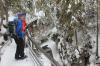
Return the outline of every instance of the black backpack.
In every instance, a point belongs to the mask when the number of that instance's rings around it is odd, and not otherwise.
[[[14,33],[14,26],[13,21],[12,21],[8,23],[8,29],[9,33]]]
[[[17,24],[18,20],[13,20],[15,21],[10,21],[8,24],[8,30],[10,34],[15,34]]]

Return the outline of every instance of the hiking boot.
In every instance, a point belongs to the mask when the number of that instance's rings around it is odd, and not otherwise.
[[[17,60],[22,60],[28,57],[28,56],[25,55],[24,57],[20,57],[14,58]]]
[[[15,57],[16,60],[19,60],[21,58],[19,57]]]
[[[24,59],[28,57],[26,54],[25,56],[21,57],[20,58],[20,59]]]

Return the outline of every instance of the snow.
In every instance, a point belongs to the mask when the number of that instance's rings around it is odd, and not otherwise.
[[[32,57],[29,52],[30,52],[28,48],[25,48],[25,54],[29,57],[23,60],[15,60],[15,56],[16,46],[14,39],[11,44],[10,42],[8,45],[9,46],[4,47],[1,52],[4,54],[1,56],[1,59],[0,66],[33,66],[33,65],[37,66],[38,65],[34,62],[34,58],[33,60]],[[39,60],[40,58],[40,62],[41,61],[43,66],[48,66],[46,65],[51,66],[51,62],[42,54],[41,53]],[[2,37],[1,36],[1,38],[2,38]]]
[[[90,56],[91,54],[89,61],[90,61],[90,65],[88,66],[99,66],[95,63],[97,62],[96,57],[96,35],[92,34],[91,33],[92,39],[91,37],[92,43],[93,48],[89,51],[91,51],[91,53]],[[100,56],[100,51],[99,54]],[[100,43],[100,40],[99,41]],[[99,48],[100,50],[100,47]]]
[[[3,41],[4,42],[3,36],[1,37],[0,38],[0,45]]]
[[[3,54],[1,57],[1,61],[0,66],[33,66],[32,60],[31,59],[31,55],[30,57],[29,53],[28,49],[25,49],[25,53],[29,56],[27,57],[29,58],[22,60],[19,61],[15,60],[14,56],[16,48],[16,45],[14,41],[10,44],[10,45],[5,48],[5,51],[3,50],[4,53]]]
[[[42,59],[40,60],[43,62],[43,66],[48,66],[46,65],[51,66],[51,62],[42,54],[41,55]]]
[[[68,8],[70,9],[71,8],[71,4],[69,4]]]
[[[12,11],[9,11],[8,14],[9,14],[8,21],[14,21],[15,17],[16,18]]]
[[[92,26],[92,23],[89,23],[88,26]]]
[[[48,40],[48,41],[42,44],[41,47],[47,45],[48,45],[49,48],[51,48],[53,56],[53,57],[60,65],[61,66],[62,66],[62,63],[57,49],[56,44],[53,40]]]
[[[57,33],[57,28],[55,27],[50,31],[53,33]]]
[[[36,12],[35,14],[38,18],[39,20],[40,18],[45,16],[45,13],[42,11],[38,11],[40,12]]]
[[[23,60],[18,61],[16,60],[15,60],[14,56],[16,49],[16,45],[14,41],[13,39],[13,42],[5,48],[4,49],[2,52],[3,52],[3,56],[2,54],[1,59],[0,66],[30,66],[37,65],[33,63],[31,58],[32,58],[29,53],[29,49],[28,48],[26,49],[25,50],[26,55],[28,55],[28,58]],[[52,40],[50,38],[48,41],[42,44],[42,46],[47,45],[49,46],[47,47],[50,47],[52,51],[53,57],[60,65],[61,66],[63,66],[62,62],[59,55],[56,43]],[[90,65],[88,66],[97,66],[96,63],[96,55],[95,57],[96,50],[95,52],[96,48],[96,43],[92,43],[93,45],[93,49],[91,49],[91,53],[92,51],[89,61],[90,61]],[[40,12],[36,12],[35,15],[37,17],[32,17],[30,20],[31,15],[30,17],[29,15],[26,17],[27,19],[28,24],[33,21],[39,19],[40,19],[45,16],[45,13],[42,11],[38,11]],[[51,66],[51,62],[42,54],[41,53],[41,58],[39,59],[43,62],[43,66]],[[53,29],[49,30],[48,34],[49,32],[53,34],[56,33],[57,33],[57,29],[55,26]],[[1,33],[3,34],[7,32],[7,30],[2,26],[0,27],[2,28],[0,32]],[[16,18],[15,17],[11,15],[8,19],[10,19],[7,21],[12,21]],[[79,57],[79,53],[76,49],[75,51],[75,54],[78,59]],[[96,37],[95,35],[92,35],[92,41],[95,41]],[[67,11],[68,14],[71,10],[70,11],[71,6],[70,3],[68,7],[69,9]],[[2,36],[1,38],[0,36],[0,44],[4,41]],[[77,0],[77,3],[76,0],[75,1],[75,4],[79,3],[79,0]],[[66,61],[65,63],[69,66],[69,64],[67,60]],[[75,20],[77,19],[73,16],[71,17]],[[93,24],[89,23],[88,26],[90,26]],[[6,21],[4,21],[3,24],[6,24]],[[86,13],[83,13],[83,17],[85,14]],[[100,44],[99,45],[99,50],[100,48]],[[99,55],[100,57],[100,53],[99,51]],[[78,36],[79,38],[79,33]],[[100,42],[100,38],[99,41]],[[28,18],[29,17],[29,20]]]
[[[1,25],[1,29],[0,33],[3,34],[7,32],[7,30],[2,26]]]
[[[31,16],[27,14],[26,19],[27,24],[29,24],[34,21],[37,20],[39,19],[37,17],[33,17],[30,19]]]
[[[75,49],[75,54],[76,58],[79,58],[80,56],[78,50]]]
[[[72,10],[68,9],[67,12],[68,13]]]
[[[14,21],[15,17],[16,16],[10,16],[9,18],[8,16],[8,21]]]
[[[91,62],[90,66],[98,66],[96,64],[92,63]]]

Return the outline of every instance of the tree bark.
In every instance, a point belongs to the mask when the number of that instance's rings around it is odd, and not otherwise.
[[[5,0],[5,4],[2,0],[0,0],[2,12],[4,12],[6,16],[6,20],[8,23],[8,7],[6,2]]]
[[[97,30],[96,41],[96,52],[97,60],[99,58],[98,53],[98,34],[99,30],[98,23],[98,0],[97,1]]]

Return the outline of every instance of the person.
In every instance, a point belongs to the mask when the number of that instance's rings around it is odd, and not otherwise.
[[[16,26],[16,32],[15,30],[16,34],[16,35],[13,36],[17,46],[16,50],[15,57],[16,60],[23,59],[27,58],[27,57],[24,52],[25,41],[24,40],[26,28],[26,22],[25,18],[26,14],[24,13],[20,13],[22,14],[18,14],[18,20]]]
[[[7,25],[4,25],[5,28],[7,28],[7,33],[6,31],[3,35],[4,40],[7,41],[9,38],[12,43],[12,38],[11,38],[14,32],[14,21],[15,17],[12,15],[11,14],[8,18],[8,22]]]

